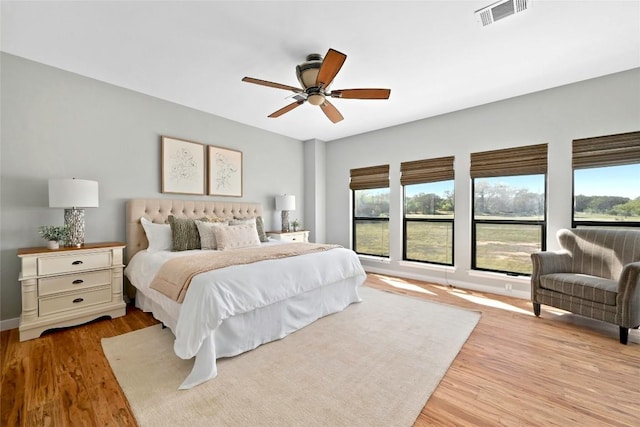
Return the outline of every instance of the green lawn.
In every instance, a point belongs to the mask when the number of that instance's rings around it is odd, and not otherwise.
[[[582,221],[601,221],[624,222],[640,222],[640,216],[619,216],[597,213],[575,212],[575,220]]]
[[[531,253],[541,250],[541,230],[540,226],[512,225],[478,224],[477,228],[476,267],[479,268],[528,274],[532,273]]]
[[[531,274],[532,269],[530,253],[541,250],[540,226],[479,224],[477,231],[477,268]],[[447,264],[452,264],[451,256],[452,232],[450,223],[409,222],[407,226],[408,235],[407,259]],[[389,256],[388,227],[388,222],[361,222],[356,225],[356,252],[384,256]],[[461,250],[471,250],[469,247]]]
[[[412,260],[438,263],[445,264],[452,264],[452,253],[453,231],[451,223],[435,222],[413,222],[409,221],[407,224],[407,242],[406,255],[407,259]]]

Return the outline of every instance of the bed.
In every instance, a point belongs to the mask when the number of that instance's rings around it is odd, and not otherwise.
[[[194,275],[181,303],[150,287],[157,273],[168,263],[183,263],[175,259],[191,260],[198,257],[223,255],[221,251],[190,250],[176,251],[158,249],[155,234],[151,248],[141,221],[145,221],[145,228],[153,227],[165,233],[170,214],[176,218],[197,219],[208,217],[240,220],[263,217],[261,204],[163,199],[130,199],[126,205],[127,266],[124,274],[135,289],[135,306],[146,312],[150,312],[175,334],[174,352],[183,359],[195,358],[193,369],[179,388],[188,389],[211,379],[217,375],[216,358],[234,356],[268,342],[282,338],[324,316],[341,311],[351,304],[360,301],[358,290],[367,277],[354,251],[340,247],[289,257],[263,260],[242,265],[234,265]],[[288,243],[268,239],[253,251],[281,251],[276,245],[305,245],[298,243]]]

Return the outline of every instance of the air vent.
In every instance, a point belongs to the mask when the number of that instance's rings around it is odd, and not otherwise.
[[[531,0],[502,0],[478,10],[475,13],[480,23],[484,26],[489,25],[497,21],[528,9],[530,6]]]

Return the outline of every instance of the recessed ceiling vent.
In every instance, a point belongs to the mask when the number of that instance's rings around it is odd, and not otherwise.
[[[475,13],[482,25],[485,26],[489,25],[497,21],[528,9],[530,5],[531,0],[502,0],[497,2],[476,11]]]

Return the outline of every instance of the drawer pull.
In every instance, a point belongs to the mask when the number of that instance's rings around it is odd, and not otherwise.
[[[79,303],[84,301],[84,299],[82,298],[77,298],[72,301],[74,303]]]
[[[79,260],[72,262],[72,265],[79,265],[83,264],[83,261]]]
[[[72,284],[81,284],[85,281],[81,279],[77,279],[73,281]]]

